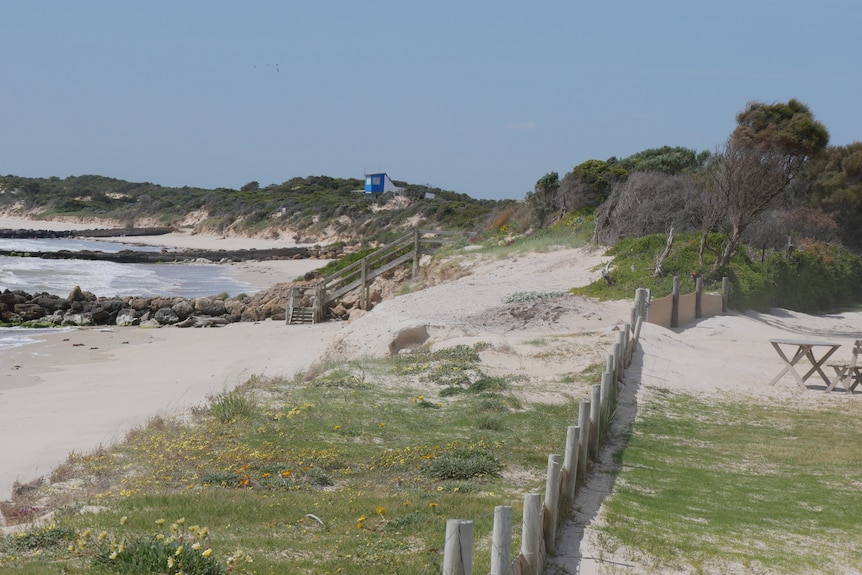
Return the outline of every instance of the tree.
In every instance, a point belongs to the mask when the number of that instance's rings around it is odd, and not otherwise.
[[[695,176],[688,174],[668,175],[657,171],[632,173],[626,181],[615,184],[609,198],[596,210],[594,240],[599,243],[612,244],[625,237],[636,237],[658,233],[665,233],[672,228],[679,232],[690,232],[699,230],[698,205],[699,192]]]
[[[829,135],[825,127],[814,119],[808,107],[795,100],[791,100],[786,104],[749,103],[744,111],[737,114],[737,127],[729,137],[722,151],[711,158],[707,165],[707,196],[704,202],[704,224],[701,245],[701,260],[708,245],[708,234],[716,228],[725,228],[729,239],[715,261],[714,270],[727,265],[736,254],[744,232],[759,215],[777,203],[809,159],[822,151],[828,143]]]
[[[559,186],[558,202],[561,209],[570,211],[586,208],[595,208],[602,204],[610,195],[613,184],[620,181],[624,181],[630,173],[620,166],[614,157],[606,161],[596,160],[588,160],[576,166],[564,177]]]
[[[846,247],[856,250],[862,250],[862,142],[855,142],[846,146],[829,146],[823,155],[810,165],[806,172],[812,182],[811,187],[810,205],[829,214],[838,223],[840,240]]]
[[[527,194],[526,199],[532,210],[534,219],[539,226],[547,224],[554,214],[558,212],[561,208],[558,201],[559,177],[557,172],[549,172],[537,181],[534,187],[534,191]]]
[[[629,172],[659,172],[669,175],[696,171],[710,155],[707,151],[699,154],[694,150],[678,147],[663,146],[662,148],[647,149],[619,161],[619,166]]]

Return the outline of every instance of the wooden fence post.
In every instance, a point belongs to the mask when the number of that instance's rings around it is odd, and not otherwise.
[[[695,318],[702,318],[702,304],[703,286],[703,282],[702,277],[698,274],[695,280]]]
[[[637,288],[635,306],[637,310],[637,315],[646,320],[648,316],[649,298],[650,290],[645,288]]]
[[[545,520],[543,526],[543,530],[546,554],[551,554],[555,553],[555,543],[559,510],[560,482],[560,456],[556,454],[549,454],[548,459],[544,511]]]
[[[722,279],[722,312],[728,312],[729,287],[729,278],[725,276]]]
[[[601,396],[602,410],[601,414],[602,424],[602,429],[605,430],[610,423],[611,417],[616,400],[615,386],[612,385],[611,375],[605,371],[602,375],[601,384]]]
[[[635,328],[633,334],[633,338],[632,353],[634,350],[634,348],[638,342],[644,318],[639,317],[636,324],[635,323]]]
[[[543,566],[541,556],[542,533],[541,516],[541,503],[539,494],[526,494],[524,499],[521,552],[526,564],[523,575],[540,575]]]
[[[601,431],[601,404],[600,385],[597,384],[592,386],[591,391],[590,430],[590,452],[594,461],[598,461],[599,446]]]
[[[582,400],[579,404],[579,413],[578,424],[580,428],[579,441],[579,460],[578,479],[582,484],[586,484],[586,476],[587,464],[589,457],[589,447],[590,427],[589,422],[590,402],[587,400]]]
[[[315,287],[313,305],[313,323],[323,322],[325,318],[325,300],[326,294],[325,289],[322,283],[318,283]]]
[[[613,352],[614,358],[614,370],[613,374],[615,383],[621,381],[622,377],[622,371],[623,367],[622,362],[622,354],[621,345],[618,341],[618,343],[614,344]]]
[[[413,258],[411,274],[411,279],[416,279],[418,272],[419,261],[421,254],[420,233],[417,227],[412,234],[414,234],[413,241]]]
[[[368,312],[368,284],[367,280],[368,270],[368,263],[367,258],[362,258],[360,265],[360,279],[361,283],[360,288],[360,309]]]
[[[491,560],[491,575],[510,575],[512,532],[512,506],[496,506],[494,512],[494,518],[492,539]]]
[[[580,430],[580,426],[568,426],[567,431],[567,437],[564,457],[563,470],[563,474],[565,478],[565,499],[568,503],[573,502],[578,474],[579,438]]]
[[[443,575],[472,575],[473,549],[473,522],[467,520],[451,519],[447,520],[443,564]]]
[[[679,317],[680,286],[680,280],[679,276],[673,276],[672,301],[672,305],[670,327],[673,328],[678,327]]]
[[[621,370],[625,370],[630,364],[630,336],[631,324],[625,324],[624,329],[621,333],[620,340],[621,338],[622,358]],[[623,373],[620,374],[622,379]]]

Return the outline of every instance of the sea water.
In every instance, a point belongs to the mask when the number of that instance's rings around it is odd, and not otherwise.
[[[0,256],[0,290],[22,290],[28,293],[46,292],[64,297],[77,286],[98,296],[113,297],[131,296],[150,297],[157,296],[193,298],[227,293],[230,297],[242,293],[250,294],[259,290],[249,284],[233,279],[224,265],[214,264],[186,263],[126,264],[104,261],[65,259],[44,259],[32,257]],[[158,251],[163,248],[94,240],[62,239],[0,239],[0,250],[24,253],[33,252],[79,251],[86,250],[114,253],[123,250]]]
[[[0,290],[21,290],[31,294],[44,292],[64,298],[77,286],[98,296],[111,297],[133,296],[148,297],[160,296],[193,298],[211,296],[225,293],[231,296],[256,293],[259,288],[233,278],[225,265],[198,263],[122,264],[113,262],[66,259],[43,259],[34,257],[0,256]],[[159,251],[164,248],[94,240],[62,239],[0,239],[0,250],[19,252],[50,252],[63,250],[117,252],[122,250]],[[0,328],[0,358],[6,349],[37,342],[48,331],[19,328]]]

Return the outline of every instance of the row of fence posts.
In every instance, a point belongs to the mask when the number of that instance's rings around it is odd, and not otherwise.
[[[638,289],[635,306],[632,310],[632,323],[626,323],[608,359],[600,384],[592,385],[590,399],[580,401],[577,425],[568,426],[562,464],[558,454],[549,454],[548,459],[544,505],[538,493],[524,495],[520,554],[511,561],[512,529],[512,506],[496,506],[494,513],[490,575],[540,575],[544,568],[546,555],[555,553],[558,522],[561,512],[569,508],[579,488],[585,484],[589,463],[596,461],[602,441],[606,438],[608,428],[614,415],[624,370],[630,364],[640,333],[648,300],[647,290]],[[443,558],[443,575],[473,575],[473,521],[460,519],[447,520]]]

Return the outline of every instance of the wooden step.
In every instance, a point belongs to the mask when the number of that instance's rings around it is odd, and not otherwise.
[[[292,308],[290,315],[288,319],[288,324],[307,324],[314,323],[314,308],[310,307],[299,307],[297,308]]]

